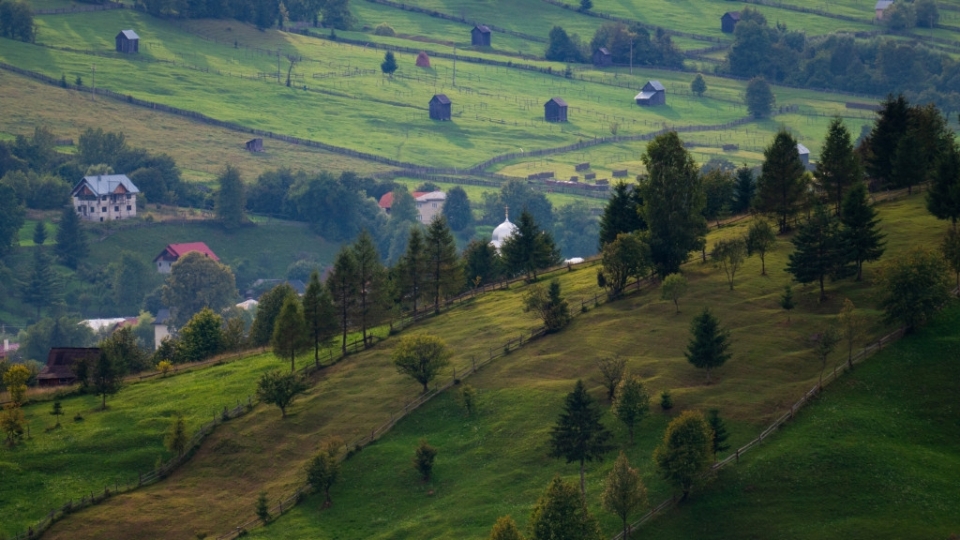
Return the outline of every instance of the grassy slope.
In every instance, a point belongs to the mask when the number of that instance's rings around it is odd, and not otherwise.
[[[362,531],[380,537],[446,536],[468,522],[470,534],[481,534],[500,513],[525,516],[536,494],[554,471],[573,474],[575,468],[544,458],[545,434],[561,400],[576,378],[594,379],[596,357],[617,353],[630,357],[631,369],[643,376],[654,392],[673,388],[677,409],[720,407],[732,424],[736,443],[748,439],[815,380],[818,368],[808,350],[808,337],[835,312],[846,295],[866,308],[874,301],[866,284],[834,284],[830,301],[818,306],[813,289],[797,290],[799,305],[788,325],[776,301],[788,276],[782,271],[789,244],[782,243],[768,258],[769,278],[759,278],[759,261],[751,260],[743,270],[736,291],[728,292],[720,270],[696,263],[687,266],[692,290],[681,302],[681,315],[651,291],[581,315],[567,331],[533,344],[493,364],[469,381],[481,389],[485,406],[472,440],[445,396],[399,425],[397,433],[366,450],[347,465],[349,481],[334,496],[357,503],[340,505],[320,516],[311,513],[315,500],[296,510],[289,526],[274,526],[266,534],[319,534],[317,527],[339,538],[353,537],[362,515],[387,516]],[[262,407],[217,432],[194,459],[167,481],[79,514],[55,528],[52,538],[74,537],[80,529],[91,537],[118,538],[126,527],[141,527],[147,536],[172,538],[224,531],[249,517],[257,491],[265,489],[274,496],[289,493],[301,480],[300,466],[320,441],[335,434],[349,439],[378,425],[416,393],[416,385],[395,374],[389,363],[390,341],[324,373],[318,384],[295,407],[291,419],[278,423],[276,410]],[[443,336],[458,352],[454,362],[461,367],[507,338],[536,325],[530,316],[518,312],[520,289],[488,296],[421,326],[416,330]],[[704,374],[691,368],[682,357],[690,316],[708,304],[733,331],[735,359],[718,371],[716,384],[704,386]],[[900,251],[941,229],[924,211],[920,196],[883,205],[882,214],[892,252]],[[438,471],[438,486],[451,497],[436,497],[417,502],[410,493],[419,489],[408,473],[410,441],[422,436],[437,440],[451,468]],[[559,275],[574,310],[597,290],[591,269]],[[648,455],[665,419],[651,421],[632,452],[636,461]],[[591,490],[595,490],[604,470],[592,467]],[[491,473],[480,478],[465,472],[482,466]],[[665,493],[647,470],[655,495]],[[743,232],[739,226],[721,230],[723,236]],[[427,523],[413,522],[412,515],[430,515]],[[199,505],[209,513],[184,513]],[[384,471],[392,471],[388,486],[383,486]],[[352,492],[354,485],[378,490]],[[489,432],[490,445],[477,443]],[[510,450],[502,459],[497,451],[507,446]]]
[[[742,464],[721,474],[720,479],[688,503],[644,527],[637,537],[666,539],[775,538],[789,540],[829,538],[862,539],[885,538],[944,538],[960,533],[960,506],[956,505],[957,487],[960,483],[960,454],[955,443],[960,434],[955,382],[960,378],[960,365],[955,361],[960,348],[960,310],[955,305],[928,327],[880,354],[841,380],[766,445],[746,458]]]

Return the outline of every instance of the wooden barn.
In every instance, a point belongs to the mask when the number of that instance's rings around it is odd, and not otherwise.
[[[83,360],[92,363],[98,359],[100,354],[100,348],[67,348],[55,347],[50,349],[46,365],[37,377],[38,385],[42,387],[60,386],[74,384],[77,380],[74,368],[77,362]]]
[[[545,103],[544,107],[545,115],[545,120],[548,122],[568,122],[568,105],[561,97],[553,97]]]
[[[429,102],[429,115],[431,120],[450,121],[451,119],[451,100],[444,94],[435,94]]]
[[[883,15],[884,11],[888,8],[894,3],[893,0],[878,0],[875,5],[875,19],[879,21],[883,19]]]
[[[740,13],[738,10],[733,12],[727,12],[722,15],[721,20],[721,29],[723,33],[734,33],[736,24],[740,21]]]
[[[139,52],[139,37],[134,30],[123,30],[115,37],[115,44],[116,52],[131,54]]]
[[[263,142],[263,138],[255,138],[250,140],[245,143],[246,150],[250,152],[264,152]]]
[[[659,81],[651,80],[646,83],[640,92],[635,97],[636,103],[641,106],[658,106],[666,104],[665,87]]]
[[[490,28],[484,25],[476,25],[471,32],[471,44],[474,46],[484,46],[488,47],[491,46],[491,32]]]
[[[608,49],[601,47],[594,52],[592,58],[592,62],[594,66],[601,67],[606,67],[612,65],[612,56]]]

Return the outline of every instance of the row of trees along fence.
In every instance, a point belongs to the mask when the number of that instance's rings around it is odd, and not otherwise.
[[[636,25],[650,31],[654,32],[661,29],[668,35],[687,38],[706,42],[721,43],[725,41],[718,37],[667,29],[632,19],[620,17],[593,10],[581,11],[579,7],[557,0],[540,0],[548,4],[570,10],[576,10],[586,15],[613,21],[620,22],[630,25]]]
[[[105,11],[119,9],[124,9],[125,5],[121,3],[109,1],[103,4],[79,6],[77,5],[67,8],[31,9],[32,15],[44,15],[65,14],[85,12]]]
[[[501,27],[472,20],[468,20],[465,16],[457,16],[437,11],[404,4],[387,0],[367,0],[368,2],[407,11],[429,15],[431,17],[473,25],[479,24],[483,24],[492,31],[509,35],[530,41],[541,43],[547,43],[547,39],[542,37],[509,30]]]

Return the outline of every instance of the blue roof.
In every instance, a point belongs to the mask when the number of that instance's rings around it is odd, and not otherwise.
[[[122,185],[126,193],[139,193],[140,191],[131,181],[126,175],[120,174],[112,175],[85,176],[74,188],[70,196],[75,196],[85,184],[95,196],[102,196],[112,194]]]
[[[435,94],[431,100],[431,102],[436,101],[442,104],[450,104],[451,100],[444,94]]]
[[[123,30],[119,33],[123,35],[128,39],[135,40],[139,40],[139,37],[134,30]]]

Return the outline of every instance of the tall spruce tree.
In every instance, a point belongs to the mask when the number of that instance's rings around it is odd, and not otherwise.
[[[603,425],[600,420],[603,414],[596,402],[588,393],[582,381],[578,380],[573,391],[565,397],[564,409],[551,431],[550,452],[551,457],[566,459],[566,463],[579,462],[580,482],[581,493],[585,498],[585,463],[602,460],[603,455],[613,448],[609,443],[612,435]]]
[[[877,180],[883,185],[889,184],[890,176],[893,168],[893,164],[900,141],[907,132],[910,112],[908,103],[902,94],[895,97],[891,95],[882,103],[874,126],[864,143],[866,147],[866,171],[870,177]]]
[[[845,253],[838,220],[821,205],[817,205],[811,218],[803,224],[791,241],[796,248],[789,256],[789,260],[786,270],[800,283],[819,282],[821,302],[825,299],[824,279],[828,276],[845,274],[842,269],[849,261]]]
[[[601,251],[605,245],[615,240],[619,234],[627,234],[637,231],[646,229],[646,225],[640,213],[643,201],[636,186],[629,185],[623,181],[619,181],[613,185],[613,192],[605,207],[600,220],[600,231],[599,238]]]
[[[53,267],[51,259],[41,248],[37,247],[34,252],[33,260],[27,280],[23,284],[21,294],[24,302],[36,308],[36,316],[39,321],[42,308],[50,306],[59,298],[61,290],[61,282],[59,276]]]
[[[424,276],[424,292],[428,301],[433,303],[435,314],[439,314],[441,301],[445,298],[461,290],[463,286],[463,276],[461,262],[457,252],[456,245],[453,235],[443,215],[438,215],[431,221],[426,233],[424,251],[426,267],[426,272]]]
[[[381,263],[380,258],[372,238],[368,232],[364,230],[352,247],[353,257],[356,264],[355,283],[357,284],[354,310],[356,321],[359,325],[364,345],[368,346],[368,330],[381,322],[386,314],[388,295],[388,283],[385,269]]]
[[[957,229],[957,222],[960,217],[960,150],[954,142],[943,153],[937,163],[932,175],[932,181],[930,189],[927,194],[927,210],[937,218],[943,220],[949,219],[954,229]]]
[[[68,204],[63,210],[56,234],[56,243],[55,252],[61,263],[70,268],[76,269],[80,261],[88,255],[89,250],[85,233],[81,227],[80,220],[73,206]]]
[[[737,169],[735,175],[734,199],[731,208],[732,214],[740,214],[745,213],[751,209],[756,193],[756,180],[751,169],[745,166]]]
[[[908,193],[912,193],[913,186],[923,182],[927,165],[923,153],[923,147],[915,130],[911,127],[900,140],[896,148],[888,178],[890,187],[897,188],[907,188]]]
[[[315,360],[315,366],[319,368],[319,351],[322,346],[327,346],[340,329],[336,311],[330,293],[320,282],[319,271],[312,272],[302,300],[305,321],[310,343],[314,346]]]
[[[271,344],[274,354],[281,359],[289,359],[291,364],[291,373],[295,372],[295,364],[296,356],[309,348],[309,336],[302,306],[299,299],[296,295],[289,295],[284,300],[281,310],[276,319],[273,334],[271,340]]]
[[[559,263],[560,259],[559,253],[549,232],[541,230],[530,212],[524,209],[522,213],[515,232],[503,245],[501,249],[505,265],[512,274],[525,274],[529,280],[536,280],[538,271]]]
[[[36,246],[42,246],[45,242],[47,238],[47,233],[46,226],[43,220],[38,220],[35,225],[32,236],[32,240]]]
[[[419,226],[412,226],[410,230],[407,248],[397,267],[400,289],[401,301],[408,301],[415,317],[418,312],[418,303],[424,296],[424,289],[428,265],[426,247],[423,234]]]
[[[245,196],[245,190],[239,170],[228,164],[221,173],[218,178],[219,189],[216,196],[215,213],[224,228],[231,230],[239,228],[244,220]]]
[[[863,262],[878,260],[882,256],[885,250],[884,234],[877,230],[880,220],[877,216],[877,212],[869,203],[866,186],[861,182],[852,187],[844,199],[840,218],[842,226],[841,237],[843,256],[853,261],[856,269],[856,280],[860,281],[862,277]]]
[[[252,345],[262,347],[267,346],[272,338],[277,318],[287,297],[292,295],[296,297],[296,291],[287,283],[280,283],[262,294],[258,300],[257,311],[249,332],[249,338]]]
[[[661,278],[678,271],[681,264],[688,259],[690,252],[703,247],[708,224],[702,214],[705,203],[705,197],[702,181],[696,164],[685,148],[676,132],[670,132],[659,136],[649,143],[646,151],[641,158],[648,170],[648,179],[640,186],[644,202],[643,217],[647,224],[651,263]]]
[[[358,288],[357,277],[357,263],[352,250],[349,246],[344,246],[338,254],[335,260],[332,271],[326,280],[326,284],[337,312],[338,322],[342,335],[341,351],[346,354],[348,326],[352,321],[352,315],[356,301],[356,293]]]
[[[775,217],[780,233],[789,229],[789,221],[797,212],[801,204],[802,196],[806,188],[805,169],[799,157],[796,140],[787,130],[781,130],[775,137],[773,142],[765,149],[761,175],[758,181],[756,206],[758,211]]]
[[[730,448],[730,444],[725,443],[729,437],[725,423],[719,415],[719,409],[710,409],[708,412],[707,420],[712,432],[712,442],[711,447],[714,458],[716,462],[718,454]]]
[[[468,286],[474,287],[495,282],[503,276],[503,264],[496,249],[490,242],[489,237],[474,240],[469,243],[463,253],[464,275]]]
[[[954,143],[954,135],[946,118],[935,105],[929,103],[925,105],[917,105],[910,108],[907,137],[915,138],[918,142],[921,168],[917,173],[918,183],[922,183],[932,180],[939,160],[950,150]]]
[[[858,157],[854,152],[851,135],[842,120],[838,117],[832,120],[829,126],[827,136],[814,175],[821,189],[829,194],[829,198],[834,206],[834,213],[839,215],[846,191],[863,179],[863,170]]]
[[[691,339],[685,354],[687,360],[697,368],[705,369],[707,373],[707,384],[711,383],[711,370],[723,365],[732,356],[728,351],[730,345],[729,338],[729,331],[721,328],[718,320],[707,307],[702,312],[694,318],[691,324]]]

